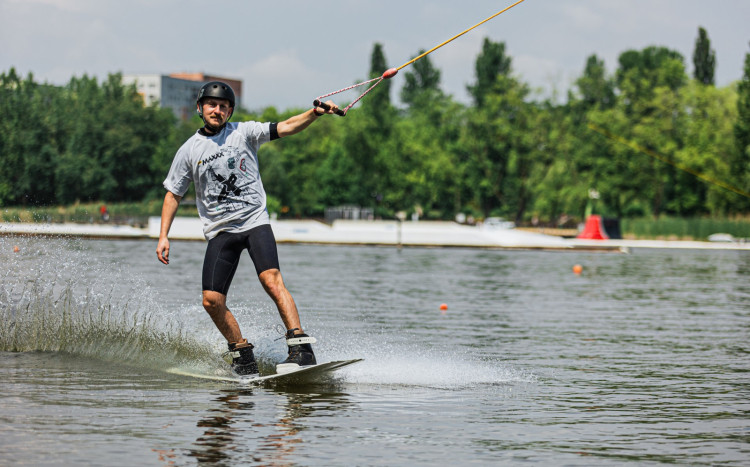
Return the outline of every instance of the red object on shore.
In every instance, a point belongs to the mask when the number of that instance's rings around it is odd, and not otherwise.
[[[599,240],[610,239],[603,226],[603,221],[600,215],[591,215],[587,220],[585,226],[583,230],[576,238],[583,239],[592,239]]]

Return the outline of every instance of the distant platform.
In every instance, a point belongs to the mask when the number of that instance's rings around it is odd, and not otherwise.
[[[750,250],[750,242],[712,242],[657,240],[591,240],[563,237],[516,229],[464,225],[452,222],[430,221],[367,221],[337,220],[331,225],[311,220],[284,220],[271,222],[278,243],[289,243],[423,247],[464,247],[475,248],[608,251],[623,252],[639,248],[729,250]],[[101,224],[74,224],[0,223],[0,235],[65,236],[89,238],[128,239],[158,239],[161,218],[151,216],[147,228]],[[176,217],[170,232],[170,239],[204,241],[201,219],[190,217]]]
[[[0,223],[0,235],[20,235],[43,236],[65,236],[95,238],[126,239],[149,238],[147,229],[140,228],[124,225],[92,224],[64,223]]]

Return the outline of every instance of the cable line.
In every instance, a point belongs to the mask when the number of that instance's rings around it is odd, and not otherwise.
[[[634,142],[614,134],[592,123],[588,123],[588,128],[599,133],[611,140],[618,142],[635,150],[646,154],[656,159],[673,166],[678,169],[688,173],[700,179],[745,197],[750,198],[750,194],[740,189],[719,180],[712,178],[694,170],[682,164],[676,162]]]
[[[346,107],[343,109],[337,109],[336,114],[341,116],[345,116],[348,110],[385,79],[389,79],[396,75],[398,71],[410,65],[461,36],[507,11],[526,0],[519,0],[514,3],[471,27],[443,42],[396,68],[391,68],[385,71],[381,76],[320,96],[314,100],[313,105],[328,110],[328,105],[322,102],[322,99],[361,86],[377,81]]]

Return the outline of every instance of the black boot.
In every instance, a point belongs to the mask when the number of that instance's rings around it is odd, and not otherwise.
[[[315,365],[317,363],[311,344],[316,342],[316,339],[305,334],[293,334],[298,329],[292,329],[287,331],[286,336],[286,340],[288,347],[288,355],[287,359],[276,365],[277,373],[284,373],[293,371],[303,366]]]
[[[233,358],[231,366],[232,371],[238,375],[242,376],[258,374],[259,372],[257,363],[254,357],[253,350],[254,346],[245,340],[241,342],[228,344],[230,354]]]

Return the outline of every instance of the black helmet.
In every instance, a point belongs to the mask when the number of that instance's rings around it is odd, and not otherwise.
[[[197,99],[197,103],[200,104],[200,101],[204,98],[211,97],[229,100],[231,108],[235,108],[235,94],[228,84],[218,81],[214,81],[204,84],[200,89]]]
[[[197,112],[206,125],[210,126],[203,116],[201,101],[202,99],[211,97],[229,100],[231,109],[227,121],[231,118],[235,105],[235,94],[228,84],[218,81],[212,81],[205,84],[200,88],[197,99]]]

